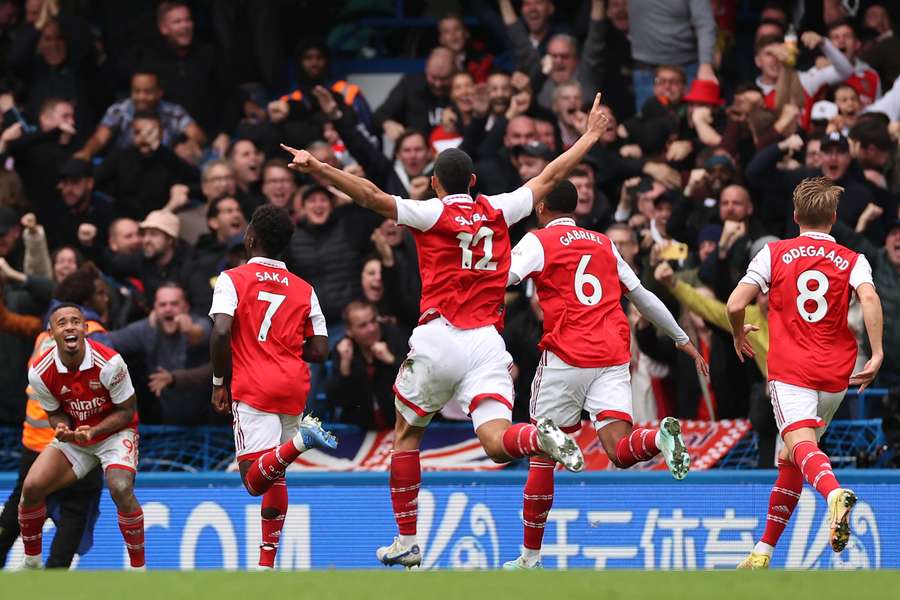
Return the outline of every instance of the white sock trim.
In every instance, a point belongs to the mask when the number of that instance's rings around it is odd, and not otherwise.
[[[760,554],[764,554],[770,556],[774,553],[774,546],[761,541],[756,543],[753,552]]]
[[[406,548],[410,547],[417,544],[417,535],[399,535],[398,537],[402,545]]]

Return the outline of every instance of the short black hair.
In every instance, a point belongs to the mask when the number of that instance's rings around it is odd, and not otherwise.
[[[92,262],[86,262],[77,270],[66,277],[58,284],[53,294],[54,298],[64,303],[71,303],[83,306],[89,304],[95,293],[95,283],[100,277],[100,273]]]
[[[463,194],[468,193],[474,168],[472,160],[467,153],[457,148],[449,148],[442,151],[438,156],[434,165],[434,174],[444,189],[449,194]]]
[[[570,214],[574,212],[577,205],[578,197],[577,191],[574,185],[568,180],[563,180],[545,197],[543,201],[546,208],[550,211],[555,213]]]
[[[283,254],[289,243],[294,231],[294,225],[288,213],[285,209],[269,204],[264,204],[255,209],[252,216],[251,223],[255,235],[265,253],[270,257],[274,258]]]
[[[859,38],[859,34],[858,29],[856,25],[853,20],[847,17],[843,17],[826,24],[827,33],[830,34],[833,30],[843,26],[850,28],[854,35],[854,37]]]
[[[141,110],[135,112],[132,119],[132,122],[136,121],[140,119],[154,120],[160,122],[161,120],[159,115],[157,112],[150,110]]]
[[[859,142],[863,147],[874,146],[881,150],[889,150],[895,145],[890,135],[888,127],[882,119],[869,116],[871,112],[860,116],[865,118],[859,118],[856,123],[849,131],[849,137],[854,140]]]
[[[77,309],[84,317],[84,311],[82,307],[78,304],[71,302],[61,302],[52,307],[49,313],[47,318],[49,323],[51,320],[53,315],[58,311],[65,308],[72,308]]]
[[[213,219],[217,217],[219,212],[219,207],[221,203],[227,200],[232,200],[236,202],[240,205],[239,201],[232,195],[224,194],[213,199],[209,204],[206,215],[207,220]]]

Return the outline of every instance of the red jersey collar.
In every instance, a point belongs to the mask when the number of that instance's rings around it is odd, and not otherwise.
[[[451,204],[454,203],[459,203],[461,202],[470,203],[474,202],[473,198],[467,194],[451,194],[441,198],[442,202]]]
[[[286,266],[284,262],[263,257],[255,257],[248,260],[248,264],[259,264],[266,267],[279,269],[286,270]]]
[[[577,226],[575,220],[569,217],[562,217],[553,220],[545,225],[545,228],[549,228],[549,227],[558,225]]]
[[[834,237],[828,234],[823,233],[819,232],[810,231],[799,234],[802,236],[805,236],[820,240],[825,240],[829,241],[834,242],[836,241]]]
[[[85,353],[83,361],[79,367],[79,371],[85,371],[93,367],[92,350],[91,346],[88,344],[87,340],[84,341],[85,347]],[[54,360],[58,373],[68,373],[68,369],[62,362],[59,356],[58,347],[55,347],[53,353]]]

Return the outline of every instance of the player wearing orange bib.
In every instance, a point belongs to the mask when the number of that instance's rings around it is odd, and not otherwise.
[[[390,471],[391,500],[399,532],[392,545],[378,548],[375,555],[384,564],[412,567],[421,564],[422,554],[416,539],[418,494],[421,482],[419,448],[422,436],[433,415],[449,402],[457,402],[472,418],[474,429],[488,457],[499,463],[543,453],[572,471],[583,469],[583,457],[576,443],[548,418],[534,424],[511,424],[513,383],[509,371],[512,361],[496,328],[501,325],[510,261],[509,227],[528,216],[537,202],[562,181],[606,130],[608,121],[600,109],[600,94],[596,96],[584,135],[566,152],[549,164],[540,175],[509,194],[472,197],[469,193],[476,181],[470,156],[457,149],[444,150],[436,159],[431,184],[438,197],[419,202],[389,195],[370,182],[320,162],[306,152],[282,146],[294,156],[290,167],[326,180],[361,205],[412,229],[416,241],[422,281],[421,318],[410,340],[410,351],[401,368],[394,386],[397,415]]]
[[[794,191],[794,219],[801,229],[798,237],[768,244],[752,259],[746,274],[728,300],[727,308],[733,331],[735,349],[740,359],[755,355],[745,336],[759,328],[744,324],[744,310],[759,293],[769,293],[769,324],[768,383],[775,419],[785,445],[778,458],[778,474],[771,495],[764,536],[738,568],[767,569],[776,544],[798,502],[805,478],[827,501],[832,547],[835,552],[843,551],[850,538],[850,513],[857,499],[853,491],[840,487],[828,458],[817,444],[840,404],[849,384],[865,389],[875,378],[883,360],[881,303],[874,286],[870,266],[865,257],[837,244],[830,234],[842,188],[826,177],[806,178]],[[855,291],[861,305],[872,355],[862,371],[851,376],[857,354],[856,342],[847,321],[851,292]]]

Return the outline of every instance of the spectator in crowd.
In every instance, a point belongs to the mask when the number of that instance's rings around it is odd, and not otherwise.
[[[262,180],[261,191],[267,202],[281,208],[291,210],[291,201],[297,190],[297,184],[292,171],[287,166],[287,161],[277,158],[267,160],[262,168]]]
[[[530,419],[529,409],[531,388],[535,373],[540,362],[542,353],[537,344],[543,336],[543,323],[544,317],[537,294],[533,292],[531,296],[524,301],[528,304],[521,310],[515,312],[504,328],[503,335],[507,348],[513,360],[512,372],[516,400],[513,409],[513,418],[517,421],[524,422]]]
[[[70,101],[57,98],[48,98],[41,106],[38,119],[39,126],[37,131],[26,132],[22,123],[13,124],[3,132],[3,137],[7,144],[7,151],[15,160],[16,168],[22,178],[25,196],[34,209],[39,221],[46,223],[55,218],[53,211],[60,166],[73,154],[72,141],[75,134],[75,109]]]
[[[580,56],[576,38],[566,34],[556,34],[549,39],[545,55],[532,43],[531,36],[516,15],[510,0],[500,0],[500,7],[516,59],[517,68],[529,76],[539,104],[547,108],[553,106],[554,91],[559,85],[575,80],[579,82],[584,93],[591,99],[598,89],[603,77],[604,64],[602,64],[604,48],[603,30],[604,0],[591,0],[590,24],[587,38]],[[533,7],[528,12],[523,4],[523,17],[529,12],[534,13]],[[546,54],[547,62],[548,68],[543,67],[543,58]],[[526,15],[525,24],[530,20]]]
[[[404,76],[391,91],[385,101],[376,111],[373,117],[374,125],[377,132],[383,132],[388,139],[396,142],[407,129],[427,131],[440,124],[442,111],[449,101],[450,84],[455,71],[455,56],[448,48],[438,47],[431,52],[427,60],[424,74],[409,74]]]
[[[94,190],[94,185],[90,163],[72,157],[61,166],[58,187],[61,202],[55,213],[59,216],[44,224],[49,237],[57,244],[79,245],[82,251],[96,261],[102,257],[102,240],[107,239],[109,227],[113,219],[113,200],[105,195]]]
[[[179,222],[177,216],[167,211],[157,210],[149,213],[140,224],[142,250],[141,254],[118,252],[111,254],[109,264],[110,274],[120,279],[132,277],[140,281],[146,298],[154,298],[157,288],[167,281],[178,279],[188,258],[189,250],[186,244],[179,239]]]
[[[332,354],[332,372],[326,383],[326,390],[329,398],[340,411],[340,422],[351,424],[365,429],[383,431],[393,429],[395,416],[393,383],[407,350],[406,339],[395,326],[385,323],[379,323],[376,305],[364,300],[354,300],[347,305],[342,313],[347,335],[337,343]]]
[[[105,149],[111,143],[113,147],[124,148],[133,144],[132,122],[136,113],[153,112],[159,116],[162,136],[161,143],[173,148],[181,137],[200,148],[206,144],[206,137],[204,133],[182,106],[163,100],[163,93],[157,74],[150,72],[136,72],[131,77],[130,97],[114,104],[108,108],[99,125],[81,150],[77,152],[77,157],[87,160]]]
[[[201,172],[200,200],[194,200],[190,198],[192,192],[191,188],[182,184],[176,184],[170,190],[169,200],[164,209],[176,213],[179,219],[181,239],[193,246],[201,235],[208,232],[207,219],[206,215],[210,202],[215,199],[226,195],[236,197],[237,191],[235,172],[230,162],[224,159],[214,159],[205,163]]]
[[[474,102],[475,84],[472,76],[467,72],[463,71],[455,74],[452,80],[450,95],[451,102],[442,112],[441,124],[434,128],[429,135],[429,142],[435,153],[447,148],[459,146],[463,142],[462,130],[470,124],[474,116]]]
[[[132,323],[121,329],[109,332],[109,339],[112,346],[125,357],[137,357],[142,359],[147,370],[151,375],[151,390],[159,399],[161,423],[171,425],[192,425],[203,424],[211,413],[208,398],[212,388],[208,380],[201,386],[181,386],[172,376],[172,372],[202,365],[209,360],[208,347],[211,322],[205,315],[191,316],[184,290],[177,283],[165,282],[156,288],[152,312],[148,317]]]
[[[209,202],[207,213],[207,221],[210,232],[201,236],[194,247],[192,255],[185,268],[182,280],[186,282],[186,293],[188,302],[202,316],[211,305],[214,279],[223,269],[230,241],[237,236],[242,236],[247,224],[239,203],[235,198],[226,195]]]
[[[578,195],[578,199],[574,214],[578,226],[597,231],[602,231],[609,223],[611,217],[608,200],[602,194],[597,192],[593,165],[587,162],[583,162],[570,173],[569,180],[575,187]]]
[[[454,14],[448,14],[439,19],[437,24],[439,45],[453,52],[456,71],[467,72],[472,78],[475,83],[485,83],[491,71],[494,59],[493,55],[486,51],[483,44],[478,40],[473,40],[470,33],[461,16]]]
[[[485,155],[476,165],[476,172],[480,175],[477,183],[481,193],[490,194],[502,193],[516,188],[522,183],[518,171],[518,164],[513,155],[514,148],[536,141],[537,135],[534,119],[523,114],[510,120],[506,127],[502,140],[502,148],[496,153],[492,155]]]
[[[630,15],[642,15],[629,20],[629,31],[634,65],[633,76],[636,105],[637,110],[641,110],[645,101],[653,95],[654,77],[658,76],[657,67],[661,65],[678,65],[689,80],[697,79],[715,81],[716,77],[713,67],[713,58],[716,35],[716,26],[710,3],[696,0],[628,0],[628,11]]]
[[[379,311],[381,315],[393,317],[404,332],[410,334],[417,323],[420,315],[421,282],[414,238],[407,228],[399,226],[393,219],[387,219],[372,232],[371,239],[380,263],[381,283],[382,294],[379,303]]]
[[[228,64],[218,56],[214,48],[195,39],[193,15],[189,6],[181,1],[164,1],[159,4],[156,14],[158,34],[148,43],[134,46],[131,53],[125,60],[127,67],[131,73],[139,71],[156,73],[168,100],[181,106],[195,119],[200,129],[219,147],[223,145],[218,136],[232,129],[237,118],[236,95],[233,82],[228,70]]]
[[[253,211],[257,207],[265,202],[265,198],[260,190],[260,179],[264,157],[253,140],[245,139],[239,139],[232,142],[226,154],[226,159],[230,161],[234,174],[237,195],[245,215],[249,219]]]
[[[887,9],[885,4],[875,2],[869,4],[864,16],[864,25],[878,33],[875,41],[860,53],[860,59],[868,64],[878,72],[884,89],[889,89],[900,74],[900,39],[894,32],[890,14]]]
[[[116,212],[134,219],[142,219],[153,210],[163,208],[173,185],[177,183],[192,183],[197,181],[199,174],[196,168],[176,155],[174,151],[161,143],[162,131],[158,114],[150,112],[136,113],[132,122],[133,143],[128,147],[113,149],[94,174],[96,187],[114,198]]]
[[[831,42],[846,58],[852,68],[852,74],[842,80],[857,91],[859,101],[863,107],[868,106],[882,95],[881,82],[877,71],[857,57],[861,45],[852,22],[848,19],[844,19],[828,24],[828,38]]]

